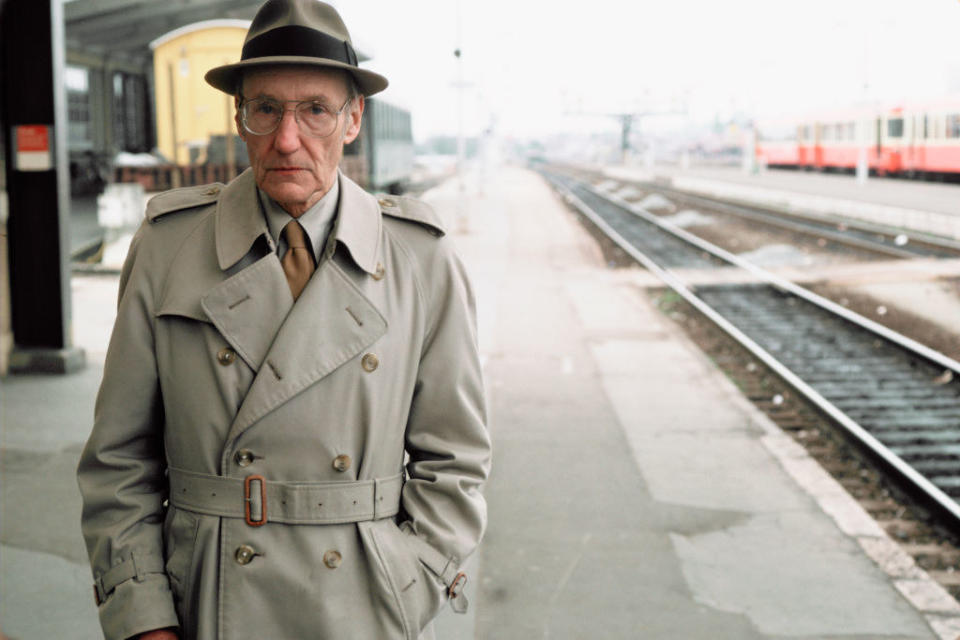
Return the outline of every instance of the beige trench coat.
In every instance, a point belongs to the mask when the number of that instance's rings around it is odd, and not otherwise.
[[[429,623],[453,589],[463,586],[458,567],[479,543],[487,514],[480,490],[489,470],[490,449],[477,351],[473,295],[461,264],[428,207],[403,197],[378,201],[342,175],[338,219],[316,271],[295,305],[256,200],[254,181],[249,171],[224,187],[213,185],[167,192],[151,200],[122,272],[118,316],[110,344],[92,432],[77,471],[84,502],[82,525],[91,560],[102,627],[108,640],[126,638],[149,629],[180,625],[184,639],[416,638],[429,635]]]

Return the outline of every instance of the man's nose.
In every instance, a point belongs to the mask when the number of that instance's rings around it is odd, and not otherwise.
[[[283,114],[276,130],[275,135],[274,146],[280,153],[287,154],[294,152],[300,147],[300,132],[298,123],[296,120],[295,113],[291,110],[286,110]]]

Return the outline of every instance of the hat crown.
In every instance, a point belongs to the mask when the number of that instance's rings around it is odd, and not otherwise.
[[[241,83],[243,74],[253,69],[281,65],[289,65],[341,69],[350,74],[363,96],[370,96],[388,87],[388,79],[376,73],[358,66],[359,61],[348,31],[338,12],[330,5],[319,0],[267,0],[258,11],[247,32],[239,62],[216,67],[205,74],[206,81],[212,86],[231,95],[236,95]]]
[[[352,44],[348,30],[338,13],[333,7],[319,0],[268,0],[257,12],[246,35],[245,43],[276,29],[290,26],[303,27],[325,33],[342,41]]]

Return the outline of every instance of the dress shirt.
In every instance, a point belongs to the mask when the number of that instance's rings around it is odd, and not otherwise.
[[[296,219],[302,226],[307,236],[308,246],[312,251],[315,265],[322,253],[328,236],[331,230],[338,207],[339,191],[339,175],[329,190],[321,199],[299,217],[295,218],[288,213],[268,195],[258,188],[258,193],[273,244],[277,252],[278,258],[282,259],[287,249],[286,241],[282,234],[282,230],[291,220]]]

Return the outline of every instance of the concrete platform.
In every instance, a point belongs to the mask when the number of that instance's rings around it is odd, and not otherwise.
[[[738,168],[728,167],[693,168],[657,167],[651,170],[638,167],[610,166],[602,168],[612,178],[647,181],[660,178],[679,189],[709,195],[782,208],[812,215],[846,217],[960,240],[960,184],[931,183],[915,180],[887,178],[871,178],[864,184],[858,183],[853,176],[845,174],[826,174],[785,170],[769,170],[748,174]]]
[[[452,180],[425,196],[446,219],[476,282],[495,451],[493,475],[487,489],[491,523],[481,550],[472,560],[469,616],[441,615],[437,638],[661,638],[665,639],[842,638],[955,639],[960,632],[960,607],[921,572],[813,461],[742,398],[733,386],[647,301],[643,272],[610,272],[589,237],[537,176],[518,169],[502,169],[461,185]],[[98,638],[99,634],[78,523],[79,501],[72,470],[89,428],[118,284],[114,275],[78,275],[73,278],[75,341],[86,349],[91,365],[78,375],[6,377],[0,389],[0,630],[12,638]]]

